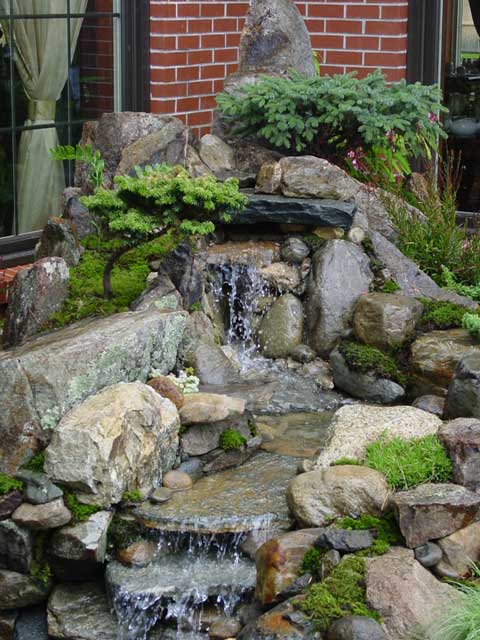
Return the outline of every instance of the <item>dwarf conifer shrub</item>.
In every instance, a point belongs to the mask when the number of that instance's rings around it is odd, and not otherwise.
[[[354,73],[344,75],[305,77],[292,71],[289,77],[263,77],[259,83],[245,86],[233,94],[222,93],[217,96],[218,106],[226,121],[233,123],[235,132],[242,135],[253,135],[277,148],[295,153],[312,153],[326,158],[346,157],[345,150],[360,148],[364,150],[391,149],[391,140],[395,139],[400,144],[403,154],[410,157],[429,156],[439,137],[446,137],[435,114],[443,110],[439,87],[401,82],[388,84],[379,70],[360,80]]]

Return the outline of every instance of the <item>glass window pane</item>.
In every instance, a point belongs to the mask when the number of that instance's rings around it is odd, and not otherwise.
[[[12,141],[10,133],[0,133],[0,237],[12,235],[14,232],[14,206],[12,158]]]

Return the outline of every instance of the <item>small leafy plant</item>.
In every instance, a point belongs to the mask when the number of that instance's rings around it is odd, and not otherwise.
[[[72,514],[74,522],[77,523],[86,521],[90,516],[96,513],[102,509],[97,506],[83,504],[79,502],[75,494],[70,491],[64,491],[64,500],[68,508]]]
[[[51,150],[52,155],[55,160],[64,161],[78,161],[86,164],[89,168],[89,177],[94,189],[99,189],[103,184],[105,164],[102,158],[100,151],[91,149],[93,148],[89,145],[82,146],[78,144],[74,147],[70,145],[60,145]]]
[[[477,314],[465,313],[462,320],[462,325],[476,340],[480,342],[480,316]]]
[[[247,441],[245,437],[240,434],[237,430],[229,428],[222,432],[220,436],[219,442],[219,446],[225,451],[236,450],[241,450],[245,445]]]
[[[342,529],[353,530],[372,530],[376,534],[376,538],[370,548],[357,552],[356,556],[365,557],[369,557],[382,555],[388,551],[392,545],[402,543],[403,539],[394,516],[390,513],[381,518],[365,514],[357,518],[345,517],[341,518],[335,522],[335,526]]]
[[[378,471],[384,475],[390,487],[396,490],[405,490],[427,482],[450,482],[453,476],[453,465],[447,453],[436,435],[429,435],[421,438],[407,439],[402,439],[398,437],[389,438],[387,433],[380,438],[367,446],[364,464],[369,467]]]
[[[141,502],[143,499],[141,494],[139,490],[133,490],[131,491],[125,491],[122,495],[122,502],[127,502],[125,503],[132,502]]]
[[[458,328],[462,326],[463,318],[466,312],[465,308],[453,303],[426,299],[422,298],[423,310],[419,325],[422,331],[445,330],[453,328]]]
[[[45,451],[41,451],[30,459],[29,461],[22,466],[23,469],[36,472],[44,472],[45,455]]]
[[[307,574],[307,573],[311,575],[316,579],[320,579],[322,571],[322,559],[325,554],[326,550],[322,549],[312,548],[307,551],[304,556],[302,562],[300,569],[300,575]]]
[[[200,380],[194,373],[193,369],[187,367],[187,370],[183,370],[179,372],[178,377],[171,373],[167,376],[180,390],[183,394],[187,394],[198,393],[199,390]],[[151,374],[157,373],[158,376],[161,373],[157,370],[153,370]],[[154,374],[152,377],[156,377]]]
[[[480,636],[480,590],[479,585],[457,584],[458,594],[447,607],[425,631],[424,637],[437,640],[477,640]]]

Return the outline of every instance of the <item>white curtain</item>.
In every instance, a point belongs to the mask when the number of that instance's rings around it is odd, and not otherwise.
[[[15,63],[29,102],[29,113],[25,125],[54,124],[57,103],[68,78],[69,63],[68,54],[68,22],[66,18],[56,19],[41,19],[49,14],[66,13],[67,0],[13,0],[14,14],[36,15],[39,19],[13,20],[14,42],[11,46],[15,53]],[[56,128],[26,131],[21,134],[17,163],[18,233],[42,229],[50,214],[59,215],[60,197],[64,187],[64,176],[62,164],[51,157],[50,150],[59,144]],[[70,18],[72,58],[75,51],[83,18]],[[84,14],[88,0],[70,0],[71,13]],[[10,0],[0,0],[0,7],[4,13],[9,9]]]

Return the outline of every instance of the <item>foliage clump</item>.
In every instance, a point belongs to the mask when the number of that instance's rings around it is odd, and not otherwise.
[[[50,583],[53,574],[50,566],[46,558],[46,548],[48,535],[48,531],[41,531],[36,533],[33,546],[33,558],[30,569],[31,576],[46,586]]]
[[[383,378],[390,379],[402,385],[406,384],[407,380],[405,374],[400,370],[396,361],[392,356],[385,353],[376,348],[351,341],[345,341],[339,346],[339,350],[345,359],[350,369],[363,373],[367,373],[372,372]]]
[[[426,299],[422,298],[423,310],[419,324],[419,328],[423,331],[444,330],[462,327],[463,316],[467,313],[465,308],[453,303]]]
[[[351,466],[361,466],[364,464],[361,460],[354,458],[343,457],[338,459],[331,463],[331,466],[340,466],[344,465]]]
[[[92,515],[97,512],[101,510],[101,508],[97,506],[83,504],[79,502],[75,494],[69,491],[64,490],[64,500],[68,508],[72,514],[73,519],[74,523],[84,522]]]
[[[391,280],[386,280],[383,284],[380,290],[384,293],[395,293],[401,290],[399,286],[394,280],[390,279]]]
[[[218,106],[226,121],[235,124],[234,131],[240,135],[252,135],[280,149],[301,153],[309,153],[331,159],[345,156],[344,148],[353,149],[360,147],[371,151],[375,149],[387,153],[391,150],[391,138],[395,139],[403,154],[414,157],[423,156],[435,148],[439,136],[446,137],[434,113],[442,111],[439,87],[401,82],[387,84],[381,72],[377,71],[360,80],[355,73],[307,78],[293,71],[289,77],[263,77],[258,83],[247,85],[233,95],[223,93],[217,96]]]
[[[436,435],[429,435],[421,438],[403,439],[397,437],[389,438],[387,434],[383,434],[381,438],[367,446],[364,464],[369,467],[378,471],[384,475],[390,487],[397,490],[405,490],[427,482],[451,482],[453,475],[453,465],[446,451]]]
[[[432,638],[436,640],[477,640],[479,636],[480,624],[480,588],[478,584],[461,584],[457,583],[456,585],[458,592],[455,598],[427,629],[425,629],[425,637]]]
[[[220,434],[219,445],[224,451],[235,450],[241,450],[245,445],[247,441],[245,437],[236,430],[231,428],[228,428]]]
[[[403,539],[393,514],[390,513],[381,518],[365,514],[357,518],[345,517],[341,518],[335,522],[335,526],[342,529],[353,530],[371,530],[375,533],[376,537],[372,545],[368,548],[356,553],[357,556],[364,557],[369,557],[382,555],[388,551],[392,545],[403,543]]]
[[[142,495],[139,490],[134,489],[136,490],[129,491],[125,491],[122,495],[122,502],[140,502],[143,500]]]
[[[462,320],[462,326],[478,341],[480,341],[480,316],[477,314],[465,313]]]
[[[366,601],[365,586],[366,563],[362,557],[347,556],[337,566],[333,568],[332,573],[322,582],[314,584],[308,589],[305,600],[300,603],[301,610],[309,616],[320,631],[326,631],[333,620],[350,615],[358,615],[379,620],[379,615],[374,611],[368,608]]]
[[[128,547],[131,543],[141,540],[141,528],[138,523],[124,519],[118,515],[115,515],[110,523],[107,534],[107,543],[109,548],[117,550]]]
[[[3,473],[0,473],[0,495],[5,495],[14,491],[19,491],[23,490],[23,482]]]

